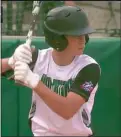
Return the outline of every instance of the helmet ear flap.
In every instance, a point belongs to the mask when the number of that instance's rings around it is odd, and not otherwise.
[[[52,47],[56,50],[61,52],[62,50],[63,52],[64,48],[65,50],[68,44],[68,42],[66,38],[64,37],[66,36],[55,34],[51,34],[53,35],[53,39],[49,38],[48,37],[48,41],[46,41],[47,43],[51,45],[51,47]]]
[[[55,35],[55,37],[54,38],[56,42],[54,43],[53,44],[53,48],[56,49],[56,50],[61,52],[62,51],[66,49],[68,44],[68,42],[64,35]]]
[[[64,35],[60,35],[50,31],[44,26],[43,28],[44,30],[45,40],[48,44],[49,45],[53,48],[58,51],[63,51],[65,48],[66,50],[66,48],[68,44],[68,42],[65,36]]]
[[[89,35],[87,33],[85,36],[85,46],[89,41]]]

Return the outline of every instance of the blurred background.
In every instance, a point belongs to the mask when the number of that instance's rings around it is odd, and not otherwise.
[[[121,22],[120,23],[121,18],[120,13],[121,2],[119,1],[75,1],[75,4],[79,6],[87,12],[91,25],[96,31],[92,36],[102,37],[106,36],[111,37],[119,37],[121,34],[120,26]],[[34,1],[2,1],[3,11],[3,15],[2,32],[2,36],[26,36],[28,31],[30,22],[31,22],[32,16],[32,2]],[[43,16],[40,11],[40,17],[37,24],[35,28],[34,36],[43,36],[42,24]],[[57,3],[58,3],[58,1],[54,1]]]

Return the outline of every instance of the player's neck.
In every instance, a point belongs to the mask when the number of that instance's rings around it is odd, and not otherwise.
[[[75,57],[75,56],[70,55],[72,54],[66,54],[63,52],[58,52],[54,50],[53,49],[52,56],[54,61],[57,65],[61,66],[65,66],[71,64],[73,60]]]

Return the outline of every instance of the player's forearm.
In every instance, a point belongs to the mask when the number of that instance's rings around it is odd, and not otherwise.
[[[72,107],[69,102],[67,98],[65,97],[60,96],[53,91],[51,90],[47,87],[40,81],[36,88],[34,90],[44,101],[52,110],[65,119],[68,119],[72,117],[74,113],[72,111]]]
[[[8,59],[10,58],[3,58],[5,59],[1,59],[1,73],[3,73],[11,69],[12,69],[8,64]]]

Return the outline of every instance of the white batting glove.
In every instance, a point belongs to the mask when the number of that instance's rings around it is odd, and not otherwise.
[[[17,47],[13,55],[12,54],[12,58],[11,56],[8,61],[8,65],[12,68],[14,68],[14,65],[16,61],[20,61],[24,62],[28,64],[31,62],[32,62],[32,54],[31,49],[28,45],[24,44],[21,44],[21,45]]]
[[[15,79],[15,80],[20,81],[29,87],[33,89],[34,88],[38,85],[40,79],[39,75],[32,72],[29,67],[28,64],[18,61],[15,63],[14,73]]]

